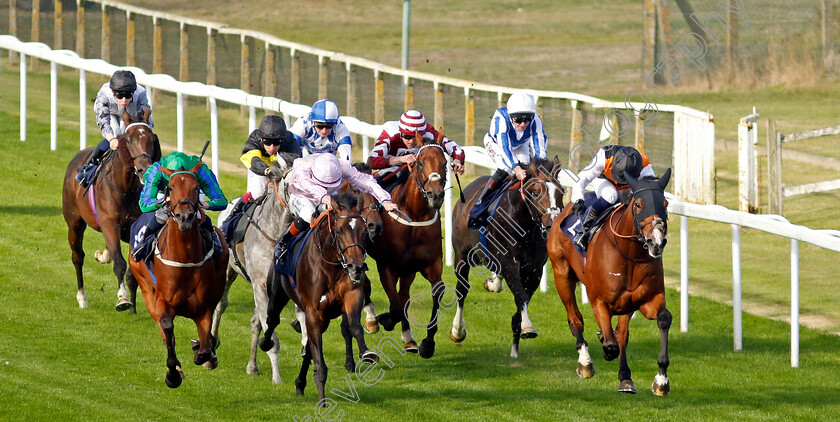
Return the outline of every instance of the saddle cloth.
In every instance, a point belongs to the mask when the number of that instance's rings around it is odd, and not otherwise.
[[[313,229],[309,229],[300,233],[289,241],[288,247],[288,251],[284,257],[275,263],[275,268],[276,274],[281,275],[294,276],[301,251],[306,242],[313,231]],[[293,278],[290,277],[291,280],[292,288],[296,287]]]
[[[580,229],[582,223],[579,217],[574,213],[570,213],[561,223],[562,232],[571,240]],[[606,222],[611,212],[621,204],[619,203],[612,206],[603,211],[594,222],[590,230],[589,239],[592,239],[594,236]],[[598,199],[594,193],[588,192],[584,194],[584,204],[587,208]],[[574,245],[575,248],[585,259],[586,255],[586,251],[582,250],[576,245]]]
[[[504,192],[514,183],[514,178],[505,178],[496,189],[488,194],[481,204],[474,205],[471,209],[469,214],[470,220],[474,223],[469,225],[470,228],[475,229],[488,225],[495,215]]]

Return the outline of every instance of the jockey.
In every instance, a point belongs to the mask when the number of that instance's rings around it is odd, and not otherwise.
[[[656,177],[648,158],[631,146],[608,145],[599,149],[592,161],[579,173],[577,182],[573,185],[570,200],[573,204],[573,210],[580,218],[584,213],[585,207],[583,197],[585,187],[592,182],[597,199],[589,208],[582,220],[582,226],[573,239],[573,243],[583,250],[588,242],[589,231],[596,218],[606,209],[619,201],[619,196],[626,196],[628,185],[624,176],[625,171],[635,178],[650,177]]]
[[[144,237],[148,234],[155,235],[165,224],[169,217],[168,197],[158,202],[158,193],[166,188],[169,181],[168,177],[159,168],[165,167],[171,170],[190,170],[200,162],[199,156],[185,154],[181,152],[172,152],[151,166],[145,175],[145,183],[139,199],[139,206],[144,215],[140,216],[135,224],[145,224],[145,228],[140,230],[137,237],[132,239],[132,245],[137,246],[142,245]],[[202,201],[201,207],[216,211],[224,210],[228,202],[221,189],[213,172],[209,170],[206,164],[203,163],[196,175],[201,191],[207,197],[207,201]],[[210,218],[205,217],[201,222],[201,230],[211,235],[212,241],[217,253],[221,253],[221,243],[213,228]],[[135,260],[139,261],[141,257],[135,256]],[[140,249],[135,247],[134,251]]]
[[[124,110],[132,117],[142,113],[147,109],[151,112],[151,108],[147,96],[145,88],[136,83],[135,75],[131,71],[125,70],[117,70],[112,75],[109,82],[102,85],[95,98],[93,108],[97,124],[101,131],[103,139],[97,146],[87,160],[77,171],[76,179],[83,187],[87,187],[84,176],[88,167],[98,165],[102,157],[108,149],[116,150],[118,146],[117,138],[125,132],[126,127],[122,117]],[[150,115],[148,124],[151,129],[154,125]]]
[[[355,188],[376,198],[387,211],[397,210],[397,206],[392,202],[389,194],[377,184],[372,176],[360,172],[353,167],[349,161],[338,159],[335,155],[327,153],[315,153],[295,161],[289,177],[289,196],[288,207],[297,217],[278,241],[275,250],[275,258],[281,258],[286,254],[288,242],[295,236],[310,226],[311,219],[324,210],[331,209],[331,195],[337,191],[343,181],[347,180]]]
[[[352,145],[349,131],[340,118],[336,104],[328,99],[321,99],[314,104],[308,116],[298,119],[289,130],[298,142],[301,148],[306,154],[321,153],[337,154],[340,159],[352,162]]]
[[[508,100],[505,107],[497,109],[491,119],[490,128],[484,138],[485,148],[497,167],[481,193],[474,206],[481,205],[482,201],[500,185],[502,180],[511,174],[521,181],[526,177],[526,169],[530,163],[532,157],[546,158],[546,140],[542,119],[536,113],[536,105],[532,96],[524,93],[514,93]],[[475,216],[470,216],[470,227],[475,227],[482,218],[480,214]]]
[[[231,214],[239,212],[244,208],[245,204],[249,203],[263,195],[270,171],[271,165],[281,157],[277,154],[282,152],[289,153],[297,157],[301,157],[301,149],[295,139],[286,129],[286,124],[280,116],[268,115],[263,118],[258,128],[251,133],[244,145],[240,159],[247,169],[247,190],[235,207]]]
[[[437,138],[441,137],[440,146],[453,158],[452,169],[456,174],[464,174],[464,151],[453,141],[447,138],[440,133],[431,125],[427,123],[423,114],[416,110],[409,110],[402,115],[399,121],[390,121],[383,124],[383,130],[369,156],[368,164],[372,170],[379,170],[379,174],[383,175],[392,172],[405,163],[410,164],[416,161],[416,154],[419,148],[415,141],[415,132],[420,134],[424,141],[436,142]]]

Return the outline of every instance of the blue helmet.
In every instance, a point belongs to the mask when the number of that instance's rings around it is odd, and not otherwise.
[[[327,99],[317,101],[313,106],[309,115],[309,120],[313,122],[320,122],[336,124],[339,118],[338,108],[335,103]]]

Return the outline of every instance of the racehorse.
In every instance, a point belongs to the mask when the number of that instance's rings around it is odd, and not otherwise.
[[[289,154],[281,154],[281,159],[272,165],[272,170],[268,176],[269,180],[264,199],[253,206],[254,210],[252,215],[242,217],[250,220],[243,240],[230,249],[227,284],[214,316],[212,333],[218,340],[218,332],[221,318],[228,305],[227,294],[238,274],[251,283],[254,295],[255,309],[251,321],[251,330],[252,340],[249,361],[246,368],[247,374],[258,374],[256,358],[258,342],[261,331],[265,330],[268,304],[269,300],[267,286],[268,274],[274,259],[273,251],[278,239],[293,220],[295,216],[287,210],[288,196],[283,178],[295,157]],[[363,193],[365,208],[363,215],[367,221],[367,229],[370,237],[378,236],[382,231],[382,222],[377,211],[378,205],[373,197]],[[281,383],[278,364],[279,347],[274,347],[267,351],[271,365],[273,383]],[[227,210],[220,213],[219,222],[224,221],[228,217]],[[278,344],[276,335],[272,338]],[[347,189],[348,184],[341,189]]]
[[[529,301],[539,285],[542,271],[547,259],[546,239],[553,220],[561,211],[564,190],[555,178],[562,166],[556,155],[553,161],[537,158],[532,159],[527,170],[528,177],[522,182],[515,183],[503,193],[494,218],[484,229],[485,239],[479,244],[480,235],[479,230],[468,228],[467,223],[470,211],[490,176],[480,177],[466,187],[463,193],[467,200],[456,204],[453,214],[453,242],[456,263],[458,306],[450,334],[452,341],[461,342],[467,336],[463,314],[465,300],[471,286],[468,281],[471,265],[484,266],[503,276],[511,290],[517,308],[510,322],[513,335],[512,357],[518,357],[519,338],[535,338],[537,334],[532,325],[527,312]]]
[[[437,330],[437,315],[440,304],[440,299],[446,290],[442,278],[442,240],[439,210],[443,203],[447,172],[447,161],[442,147],[436,143],[424,143],[423,137],[415,133],[416,145],[420,145],[415,163],[408,166],[409,180],[396,186],[391,193],[392,201],[399,207],[400,213],[380,211],[385,229],[382,236],[373,242],[369,252],[376,261],[380,280],[389,300],[389,312],[378,315],[378,322],[390,332],[398,322],[402,322],[404,349],[409,352],[418,353],[425,358],[433,357],[435,349],[434,336]],[[427,334],[419,348],[413,338],[406,314],[411,285],[418,271],[432,284],[433,306]]]
[[[368,293],[363,284],[367,279],[365,273],[367,269],[365,244],[367,236],[366,223],[362,215],[364,209],[362,198],[349,189],[337,193],[331,197],[332,210],[325,211],[311,224],[313,229],[304,239],[297,258],[293,277],[275,274],[273,264],[269,272],[270,294],[265,335],[260,341],[260,346],[264,351],[275,347],[274,330],[279,322],[279,314],[290,299],[301,309],[304,315],[302,326],[307,342],[299,375],[295,381],[297,395],[303,395],[310,363],[314,360],[314,377],[321,401],[325,396],[324,388],[327,377],[327,369],[323,356],[322,336],[328,327],[330,320],[342,315],[348,320],[350,333],[358,340],[361,359],[375,359],[376,354],[366,347],[360,322],[361,311]],[[294,250],[289,250],[290,259],[294,259]]]
[[[152,274],[144,261],[137,261],[131,255],[129,264],[139,283],[148,312],[159,326],[167,352],[166,364],[168,369],[164,382],[171,388],[176,388],[182,383],[183,373],[175,351],[174,325],[173,320],[177,315],[192,319],[197,327],[199,342],[193,345],[194,363],[213,369],[218,365],[215,340],[210,332],[213,314],[225,288],[225,271],[228,260],[228,251],[224,247],[217,259],[213,259],[214,247],[205,248],[199,224],[203,218],[209,218],[201,210],[199,203],[199,186],[196,174],[204,163],[200,162],[190,170],[171,170],[164,167],[160,168],[169,179],[166,191],[169,199],[170,217],[160,232],[154,258],[151,264]],[[224,238],[220,230],[214,227],[220,239]]]
[[[574,337],[579,355],[577,374],[585,379],[594,375],[594,368],[583,333],[583,321],[576,302],[575,289],[577,281],[581,281],[585,286],[598,325],[606,361],[619,358],[619,391],[636,394],[626,356],[630,319],[637,309],[646,319],[656,319],[661,339],[658,361],[659,370],[651,387],[654,394],[665,397],[670,391],[667,369],[669,365],[668,348],[668,334],[672,319],[666,303],[661,255],[666,242],[667,228],[667,201],[663,194],[670,178],[669,168],[660,179],[646,178],[637,180],[625,172],[625,177],[633,192],[631,199],[612,211],[606,224],[590,240],[586,259],[576,250],[568,236],[563,233],[560,222],[571,213],[571,206],[567,206],[550,231],[548,239],[548,252],[554,271],[556,289],[566,309],[569,326]],[[619,318],[614,332],[611,319],[615,314]]]
[[[72,252],[72,261],[76,270],[77,286],[77,299],[80,308],[88,307],[88,298],[84,286],[82,267],[84,263],[83,238],[87,226],[103,233],[106,242],[107,250],[113,258],[113,269],[118,281],[118,302],[115,308],[119,311],[129,309],[132,314],[136,313],[135,303],[137,283],[130,271],[126,272],[126,261],[121,253],[120,240],[128,243],[130,236],[130,227],[141,213],[138,203],[146,169],[161,158],[160,142],[147,123],[150,113],[148,109],[139,121],[132,122],[128,114],[122,114],[127,130],[118,140],[118,150],[108,154],[100,165],[100,175],[90,189],[83,188],[75,179],[76,169],[84,163],[94,148],[89,148],[79,152],[68,164],[63,185],[63,214],[68,227],[68,239]],[[124,279],[128,281],[130,295],[126,289]]]

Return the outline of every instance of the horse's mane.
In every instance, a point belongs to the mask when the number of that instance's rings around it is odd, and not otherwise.
[[[353,192],[349,190],[343,190],[336,193],[332,195],[332,199],[336,202],[336,204],[342,207],[349,209],[355,208],[359,202],[359,196]]]
[[[271,166],[272,171],[268,177],[272,180],[278,180],[282,179],[285,175],[286,171],[292,167],[293,161],[300,157],[293,153],[284,152],[280,152],[278,155],[278,160],[274,162]]]
[[[368,165],[364,162],[357,162],[352,164],[355,169],[362,173],[368,174],[371,174],[371,169],[369,165]]]

